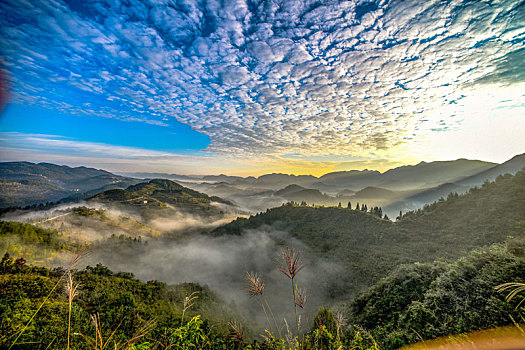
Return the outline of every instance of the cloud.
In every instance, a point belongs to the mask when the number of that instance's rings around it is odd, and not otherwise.
[[[462,118],[481,118],[466,111],[464,115],[438,115],[434,112],[452,103],[460,104],[481,85],[494,90],[523,83],[525,20],[521,1],[488,2],[482,1],[324,1],[221,1],[164,3],[159,1],[99,1],[67,4],[59,0],[34,2],[9,0],[0,3],[1,55],[9,74],[15,102],[42,106],[72,113],[131,119],[166,125],[173,118],[212,138],[208,150],[218,154],[250,157],[294,153],[309,155],[333,154],[354,157],[383,158],[396,153],[411,154],[404,145],[417,142],[423,136],[440,132],[432,124],[439,124],[441,131],[457,128]],[[496,110],[503,101],[497,100],[489,107]]]

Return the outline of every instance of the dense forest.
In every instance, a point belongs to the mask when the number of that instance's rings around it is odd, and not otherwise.
[[[409,343],[450,335],[511,324],[515,321],[522,322],[523,311],[515,308],[523,298],[520,294],[512,304],[507,303],[503,295],[495,290],[495,286],[512,281],[523,281],[525,274],[525,239],[511,239],[504,244],[497,244],[484,249],[474,250],[466,256],[452,262],[440,260],[432,263],[403,265],[355,299],[351,304],[350,316],[351,322],[369,330],[378,341],[382,349],[393,349]]]

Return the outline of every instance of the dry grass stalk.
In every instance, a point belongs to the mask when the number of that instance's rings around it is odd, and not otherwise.
[[[71,321],[72,305],[74,298],[78,295],[78,291],[77,290],[79,286],[79,284],[78,283],[74,283],[72,277],[71,270],[69,270],[67,276],[68,274],[68,279],[67,279],[65,288],[67,296],[68,296],[68,322],[67,345],[67,349],[69,350],[70,346],[70,339]]]
[[[290,279],[294,279],[295,277],[304,267],[301,260],[301,253],[296,251],[292,248],[287,247],[281,250],[281,259],[278,263],[278,269],[285,275]]]
[[[123,321],[121,321],[104,341],[100,319],[99,314],[95,314],[90,316],[95,327],[95,338],[91,337],[78,333],[74,333],[75,335],[79,335],[87,342],[89,346],[95,350],[104,350],[108,348],[117,331],[120,327]],[[113,349],[118,350],[127,349],[131,345],[150,332],[155,324],[153,320],[145,322],[140,326],[132,337],[127,341],[121,344],[116,343],[118,342],[113,341]]]
[[[181,326],[183,325],[184,319],[184,318],[186,311],[194,305],[194,301],[197,299],[198,299],[198,292],[196,291],[185,297],[183,301],[183,310],[181,318]]]
[[[340,336],[342,327],[345,325],[346,321],[343,314],[341,312],[337,312],[335,315],[336,327],[336,339],[339,343],[340,339]]]
[[[294,280],[296,276],[304,267],[304,266],[301,260],[301,254],[290,247],[287,247],[281,250],[281,259],[278,263],[277,268],[286,276],[291,279],[292,289],[293,302],[295,314],[297,331],[297,336],[299,339],[300,333],[299,320],[297,310],[297,291],[298,287]]]
[[[251,271],[252,272],[247,272],[245,277],[247,284],[247,290],[248,294],[255,297],[258,296],[261,298],[257,300],[264,312],[270,331],[272,327],[269,319],[267,309],[271,314],[276,330],[281,338],[281,333],[280,328],[276,320],[272,310],[267,300],[263,294],[265,285],[260,276],[256,273]]]
[[[514,297],[520,293],[525,291],[525,283],[512,282],[510,283],[505,283],[494,287],[496,291],[501,293],[510,289],[511,289],[505,300],[509,303]],[[522,299],[516,307],[517,309],[525,300],[525,299]]]
[[[305,290],[301,288],[297,288],[296,291],[296,296],[295,305],[296,305],[302,309],[303,309],[306,303],[307,299],[306,291]]]
[[[263,282],[258,274],[253,272],[247,272],[246,274],[247,288],[248,294],[252,295],[253,296],[262,295],[264,290],[264,282]]]
[[[228,336],[233,342],[238,343],[242,343],[244,338],[244,333],[242,328],[240,324],[234,321],[233,321],[228,323],[228,324],[230,328],[230,332]]]

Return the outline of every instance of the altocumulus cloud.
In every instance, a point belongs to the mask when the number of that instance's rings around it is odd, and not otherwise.
[[[0,3],[1,47],[2,65],[9,75],[14,102],[41,106],[67,112],[137,120],[162,125],[174,118],[211,137],[209,150],[221,154],[284,154],[292,152],[305,155],[329,153],[361,156],[394,147],[415,138],[422,129],[445,130],[460,123],[460,118],[450,114],[431,121],[427,114],[449,104],[459,103],[474,88],[488,84],[512,85],[524,82],[525,7],[523,1],[419,1],[335,1],[287,0],[263,1],[226,0],[216,1],[105,0],[77,1],[45,0],[5,0]]]

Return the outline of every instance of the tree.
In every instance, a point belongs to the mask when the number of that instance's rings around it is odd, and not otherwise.
[[[352,209],[351,204],[351,203],[349,200],[347,207],[348,209]]]
[[[355,210],[359,211],[360,209],[359,203],[357,203],[356,208]]]

